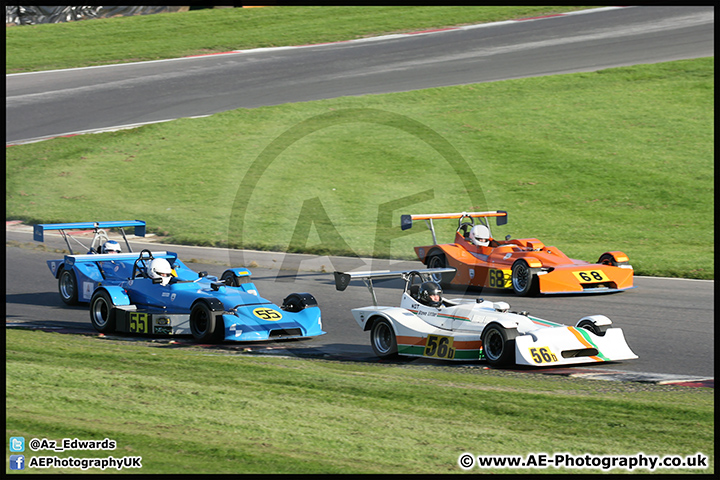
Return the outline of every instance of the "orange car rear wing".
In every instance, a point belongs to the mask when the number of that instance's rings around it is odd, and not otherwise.
[[[432,214],[410,215],[401,215],[401,229],[406,230],[412,228],[413,222],[417,220],[426,220],[428,227],[431,231],[434,244],[437,244],[434,228],[432,221],[435,219],[461,219],[466,217],[473,218],[478,218],[497,217],[497,225],[505,225],[507,221],[508,212],[500,210],[501,211],[471,212],[450,213]]]

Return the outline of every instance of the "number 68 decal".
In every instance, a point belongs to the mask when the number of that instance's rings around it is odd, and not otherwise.
[[[512,288],[511,279],[511,270],[489,269],[488,274],[488,286],[492,288]]]
[[[591,283],[596,282],[609,281],[608,277],[601,271],[597,270],[590,270],[592,271],[587,271],[573,272],[574,276],[581,282]]]
[[[549,347],[535,347],[529,349],[532,358],[535,363],[548,363],[557,361],[557,355],[553,354]]]

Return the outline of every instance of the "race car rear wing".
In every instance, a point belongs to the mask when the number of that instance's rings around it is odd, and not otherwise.
[[[146,222],[138,220],[131,221],[116,221],[94,222],[61,223],[57,224],[38,224],[34,225],[33,237],[35,241],[44,242],[44,233],[47,231],[59,231],[67,245],[71,255],[75,254],[69,241],[70,236],[65,230],[87,230],[92,229],[94,235],[90,250],[96,247],[96,243],[103,239],[107,239],[107,235],[103,229],[115,228],[119,228],[130,253],[132,251],[124,230],[125,227],[134,227],[134,235],[144,237],[146,232]],[[80,245],[86,248],[82,243],[75,239]]]
[[[377,300],[372,283],[373,279],[377,280],[395,278],[402,278],[405,282],[405,290],[406,292],[414,275],[418,275],[423,282],[430,281],[432,274],[451,273],[456,272],[456,268],[436,268],[432,269],[397,271],[358,272],[345,273],[334,271],[336,289],[340,291],[345,291],[351,280],[360,279],[364,282],[371,294],[374,306],[377,306]]]
[[[119,254],[103,254],[101,257],[96,254],[77,254],[65,255],[65,264],[71,266],[77,263],[107,261],[125,261],[138,259],[138,253],[121,253]],[[171,265],[177,257],[177,253],[165,251],[154,251],[149,253],[148,257],[142,257],[146,260],[161,258],[169,259]]]
[[[463,218],[471,218],[469,219],[480,218],[485,219],[483,224],[489,227],[486,217],[497,217],[496,221],[498,226],[507,224],[507,211],[501,211],[473,212],[450,213],[438,214],[406,215],[401,215],[401,229],[406,230],[412,228],[413,221],[420,220],[425,220],[431,232],[433,239],[433,243],[437,244],[436,236],[433,223],[433,219],[460,219],[461,223]]]

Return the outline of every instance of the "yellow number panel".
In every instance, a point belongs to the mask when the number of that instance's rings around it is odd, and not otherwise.
[[[257,317],[263,320],[268,321],[277,321],[282,318],[282,314],[274,309],[268,308],[257,308],[253,310],[253,314]]]
[[[148,315],[144,313],[136,313],[134,312],[129,314],[129,332],[134,333],[150,333],[149,328]]]
[[[605,282],[609,281],[609,278],[602,271],[598,270],[587,270],[589,271],[572,272],[575,277],[582,283]]]
[[[435,335],[429,335],[426,340],[426,346],[423,353],[424,356],[440,358],[453,359],[455,354],[455,350],[453,347],[453,338],[451,337]]]
[[[553,353],[549,347],[534,347],[529,349],[532,358],[534,362],[539,364],[544,363],[557,362],[557,356]]]
[[[512,270],[490,269],[488,271],[487,286],[491,288],[506,289],[512,288]]]

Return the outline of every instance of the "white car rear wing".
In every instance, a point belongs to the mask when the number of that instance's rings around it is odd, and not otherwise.
[[[374,306],[377,306],[377,299],[373,287],[373,280],[397,278],[401,278],[406,281],[405,288],[406,292],[410,282],[415,275],[419,276],[423,282],[430,281],[432,274],[451,273],[456,272],[456,268],[435,268],[433,269],[398,271],[354,272],[345,273],[343,272],[334,272],[336,287],[337,290],[344,291],[352,280],[357,279],[363,280],[371,294]]]

